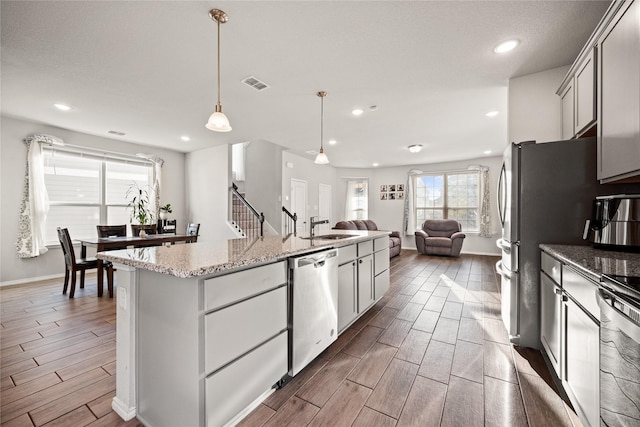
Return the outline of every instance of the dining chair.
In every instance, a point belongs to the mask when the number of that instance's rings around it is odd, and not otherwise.
[[[195,242],[197,241],[198,232],[199,234],[200,223],[188,223],[186,231],[186,235],[191,236],[196,236],[196,238],[192,241]]]
[[[139,236],[139,235],[141,228],[143,228],[147,234],[157,234],[157,224],[144,225],[132,224],[131,223],[132,236],[135,237]]]
[[[102,238],[107,237],[117,237],[126,236],[127,229],[126,224],[122,225],[96,225],[98,237]]]
[[[80,258],[76,258],[72,242],[67,228],[62,228],[58,227],[57,230],[58,237],[62,248],[65,262],[65,277],[64,281],[63,294],[66,294],[68,288],[70,275],[71,277],[71,285],[69,294],[69,298],[73,298],[75,293],[77,271],[80,271],[80,288],[84,288],[85,274],[86,270],[97,268],[98,264],[98,260],[94,257]],[[113,283],[112,274],[110,279],[108,276],[108,284],[110,291],[110,295],[112,295]]]

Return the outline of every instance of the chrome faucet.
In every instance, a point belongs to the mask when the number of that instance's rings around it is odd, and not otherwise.
[[[314,237],[314,227],[317,225],[330,223],[328,219],[316,221],[315,220],[316,217],[310,217],[310,238],[313,239]]]

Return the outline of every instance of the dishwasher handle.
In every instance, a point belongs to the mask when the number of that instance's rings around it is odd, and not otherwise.
[[[293,264],[293,268],[300,268],[305,266],[312,265],[316,268],[320,268],[324,266],[329,258],[337,257],[337,250],[332,250],[327,252],[323,252],[319,254],[311,255],[298,258],[295,258],[295,263]]]

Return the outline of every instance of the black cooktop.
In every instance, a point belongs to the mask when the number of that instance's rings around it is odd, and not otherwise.
[[[608,274],[603,274],[603,282],[604,286],[608,285],[613,288],[612,290],[617,291],[621,291],[625,294],[633,298],[638,301],[640,301],[640,276],[628,276]],[[620,289],[615,289],[616,284]]]

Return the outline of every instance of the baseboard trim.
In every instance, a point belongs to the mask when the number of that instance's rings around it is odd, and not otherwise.
[[[130,407],[125,404],[119,399],[115,396],[112,401],[112,408],[124,421],[128,421],[136,417],[137,409],[136,407]]]
[[[470,252],[462,251],[461,254],[464,255],[476,255],[489,256],[500,257],[502,253],[498,252],[497,253],[485,252]],[[402,247],[400,248],[404,251],[417,251],[417,249],[416,248],[408,247]]]

